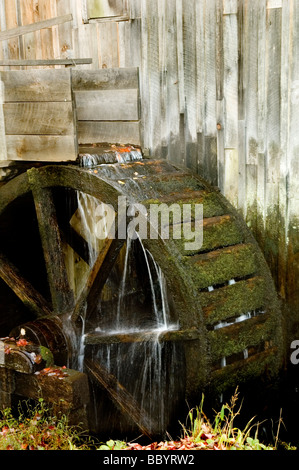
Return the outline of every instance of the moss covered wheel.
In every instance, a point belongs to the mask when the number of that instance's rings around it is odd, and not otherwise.
[[[0,188],[1,251],[0,262],[1,293],[13,292],[1,304],[1,336],[9,334],[12,328],[38,318],[43,320],[32,328],[37,339],[42,334],[40,325],[52,321],[61,326],[63,350],[80,360],[79,343],[72,343],[70,331],[83,331],[77,324],[80,319],[84,320],[85,370],[92,381],[98,384],[122,413],[146,434],[159,432],[168,426],[173,411],[181,398],[198,401],[200,392],[207,389],[219,392],[269,371],[275,375],[280,365],[281,351],[281,320],[275,291],[269,271],[261,252],[243,220],[219,192],[199,177],[163,161],[145,160],[126,164],[102,165],[93,170],[67,165],[33,168],[21,174]],[[78,193],[89,196],[119,211],[119,196],[127,197],[128,204],[139,203],[148,208],[159,204],[175,205],[178,209],[189,203],[194,215],[195,204],[203,204],[203,245],[199,248],[186,250],[186,240],[183,222],[171,221],[169,238],[147,238],[133,248],[131,262],[134,267],[125,297],[131,299],[129,305],[138,306],[140,318],[147,318],[147,304],[152,289],[144,275],[148,268],[140,258],[145,249],[165,278],[171,320],[179,326],[159,333],[159,343],[166,345],[161,358],[160,371],[168,371],[163,377],[162,388],[168,391],[161,399],[169,402],[167,417],[158,423],[148,410],[143,408],[128,384],[123,385],[115,374],[108,371],[94,351],[115,345],[124,348],[116,353],[126,357],[129,345],[154,344],[157,338],[149,328],[140,335],[140,322],[135,329],[113,332],[109,326],[115,320],[115,290],[119,289],[125,261],[126,240],[119,237],[103,238],[97,247],[93,261],[88,258],[86,239],[75,230],[74,217],[78,208]],[[122,308],[119,322],[130,321],[130,309]],[[129,382],[135,382],[134,371],[126,374]],[[169,355],[173,358],[173,345],[176,345],[176,360],[169,360]],[[115,423],[110,425],[118,427],[120,421],[116,418]],[[70,270],[70,254],[73,262]]]

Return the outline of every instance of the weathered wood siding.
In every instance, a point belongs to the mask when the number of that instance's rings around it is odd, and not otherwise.
[[[245,217],[263,249],[282,297],[298,307],[299,303],[298,279],[299,275],[299,152],[299,135],[297,130],[299,93],[299,0],[128,0],[124,1],[90,0],[0,0],[0,31],[72,13],[73,21],[3,41],[0,46],[0,59],[92,58],[92,64],[77,66],[81,69],[139,67],[141,102],[141,144],[152,156],[162,156],[200,173],[219,188]]]

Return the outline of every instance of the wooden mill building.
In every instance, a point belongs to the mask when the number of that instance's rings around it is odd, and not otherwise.
[[[299,336],[299,131],[299,0],[0,0],[0,174],[3,179],[13,170],[15,161],[67,161],[76,159],[79,145],[100,142],[128,143],[141,147],[145,156],[165,159],[191,169],[221,191],[243,217],[257,240],[268,263],[282,303],[287,335],[286,350],[288,355],[291,341]],[[24,71],[36,84],[35,92],[25,85]]]

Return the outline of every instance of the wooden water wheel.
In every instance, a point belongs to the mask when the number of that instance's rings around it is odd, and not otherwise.
[[[176,344],[178,354],[176,362],[169,365],[163,355],[162,370],[168,369],[162,387],[167,388],[171,378],[180,385],[173,397],[167,396],[170,412],[162,426],[167,426],[174,407],[183,399],[199,401],[201,392],[207,389],[220,393],[227,388],[269,372],[275,374],[280,367],[281,335],[280,314],[273,282],[262,254],[245,223],[219,191],[200,178],[165,161],[144,160],[132,163],[99,166],[94,169],[86,169],[73,165],[55,165],[36,167],[22,173],[0,188],[0,271],[2,299],[0,324],[2,337],[16,331],[25,323],[37,342],[46,337],[46,345],[56,353],[55,362],[62,366],[66,358],[65,352],[72,347],[63,324],[70,319],[75,328],[80,330],[79,319],[85,318],[85,371],[93,384],[99,385],[104,394],[94,400],[102,403],[105,398],[109,399],[145,434],[160,432],[155,419],[134,397],[129,385],[123,384],[97,360],[95,351],[112,344],[124,347],[153,342],[156,338],[150,330],[141,334],[139,330],[113,333],[108,328],[113,315],[113,294],[103,297],[101,307],[106,314],[101,316],[96,307],[122,255],[126,241],[117,237],[107,238],[102,242],[93,265],[89,267],[79,290],[75,293],[66,264],[66,252],[71,249],[77,259],[88,265],[85,240],[76,233],[70,223],[77,208],[74,193],[80,192],[112,206],[117,211],[118,196],[127,195],[129,200],[149,206],[149,204],[203,204],[203,243],[200,249],[194,251],[186,250],[184,237],[145,239],[143,244],[160,268],[166,280],[172,319],[178,324],[178,329],[165,331],[159,336],[159,342],[171,347]],[[148,287],[141,270],[129,295],[136,299],[141,311],[146,309]],[[174,223],[170,228],[171,234],[183,229]],[[127,375],[134,384],[135,363],[132,370]],[[97,328],[105,316],[106,328]],[[115,422],[109,426],[118,427],[120,420],[118,414]],[[114,276],[112,286],[116,286],[120,279]],[[53,334],[60,346],[53,346]],[[134,252],[137,260],[140,255],[138,249]],[[125,362],[126,348],[121,353]],[[122,365],[129,371],[130,363]]]

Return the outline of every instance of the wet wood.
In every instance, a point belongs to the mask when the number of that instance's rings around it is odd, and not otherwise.
[[[237,322],[229,326],[213,331],[208,333],[213,361],[236,353],[243,352],[247,347],[257,345],[266,340],[270,341],[274,334],[270,312],[266,312],[264,313],[241,322]]]
[[[77,409],[83,405],[89,404],[89,394],[88,379],[85,373],[69,369],[63,369],[54,365],[53,370],[53,376],[46,374],[35,374],[31,375],[19,374],[15,374],[15,393],[21,396],[36,399],[43,398],[46,402],[54,404],[58,407],[61,406],[62,410],[68,411],[71,409]],[[62,379],[55,375],[55,370],[61,373]],[[57,400],[58,396],[60,400]]]
[[[72,316],[72,321],[76,322],[79,317],[83,311],[86,304],[88,296],[89,297],[92,287],[96,281],[99,275],[99,273],[103,266],[106,257],[107,257],[113,243],[113,238],[109,238],[105,240],[104,246],[101,250],[96,260],[94,265],[91,270],[87,280],[74,309]],[[103,286],[104,278],[102,282],[102,288]],[[101,287],[98,288],[101,290]]]
[[[65,312],[71,312],[74,305],[74,295],[70,288],[68,280],[60,233],[56,216],[56,212],[51,191],[49,188],[42,188],[39,183],[38,172],[36,169],[28,170],[28,175],[34,199],[42,245],[45,259],[48,276],[48,280],[51,294],[54,312],[61,314]]]
[[[249,244],[239,244],[231,247],[219,249],[202,254],[190,256],[188,260],[192,265],[193,269],[191,272],[198,287],[204,288],[205,287],[214,286],[232,280],[238,280],[249,275],[254,275],[258,268],[256,263],[255,250],[253,246]]]
[[[219,205],[224,211],[224,216],[206,217],[204,224],[204,236],[215,227],[219,227],[225,235],[227,243],[234,241],[235,245],[224,248],[214,249],[212,253],[182,257],[169,241],[144,239],[144,248],[149,250],[165,276],[178,320],[182,331],[162,333],[163,341],[180,341],[186,353],[186,389],[191,392],[209,382],[210,360],[207,351],[215,344],[221,344],[221,351],[232,342],[231,352],[237,350],[241,340],[238,334],[234,334],[238,327],[232,329],[232,337],[225,338],[225,329],[210,336],[210,331],[217,322],[227,320],[233,316],[238,316],[265,305],[267,309],[276,295],[268,281],[266,264],[261,275],[239,281],[234,285],[217,288],[212,292],[202,292],[192,272],[197,263],[198,270],[211,268],[211,276],[222,276],[224,272],[233,274],[234,263],[245,274],[249,273],[255,266],[253,253],[256,253],[257,262],[263,264],[258,247],[254,244],[248,246],[240,243],[240,239],[228,239],[228,232],[231,226],[235,226],[238,234],[246,241],[251,239],[247,227],[220,194],[200,179],[192,177],[188,172],[156,162],[146,160],[134,164],[124,165],[123,169],[124,173],[123,181],[131,182],[132,172],[147,175],[145,179],[141,176],[137,201],[148,198],[148,187],[155,193],[153,201],[159,202],[160,195],[171,198],[173,194],[177,196],[183,192],[189,196],[195,194],[200,195],[202,190],[213,192]],[[115,180],[109,184],[101,179],[101,169],[89,170],[70,165],[52,165],[36,169],[30,182],[35,181],[41,192],[45,192],[43,202],[44,207],[48,206],[49,189],[53,187],[71,188],[85,192],[117,208],[119,194],[132,196],[131,186],[120,185],[122,194],[115,189],[119,175],[114,173]],[[117,238],[108,242],[98,260],[98,268],[92,272],[83,295],[80,300],[81,306],[87,303],[87,313],[91,319],[102,288],[109,274],[122,244]],[[132,335],[88,335],[86,341],[91,345],[141,341],[145,338],[138,334]],[[252,335],[267,334],[273,321],[276,335],[276,319],[279,315],[278,311],[269,309],[270,319],[263,328],[252,331]],[[19,187],[14,194],[21,195],[26,188],[26,175],[16,182]],[[228,271],[225,256],[230,259],[232,271]],[[51,210],[45,208],[45,217],[51,219]],[[218,264],[222,254],[224,258],[225,268]],[[58,231],[57,221],[53,215],[54,231]],[[42,220],[44,231],[48,233],[46,222]],[[239,330],[240,334],[246,329],[245,322]],[[147,340],[153,340],[152,332],[147,335]],[[273,333],[274,345],[279,342]],[[219,235],[215,235],[215,242],[219,243]],[[189,328],[195,327],[188,338]],[[78,303],[76,314],[82,310]],[[244,342],[244,349],[251,344]],[[222,335],[223,343],[217,341]],[[217,351],[213,350],[213,355],[217,356]],[[126,179],[126,167],[129,174]],[[254,338],[249,334],[248,339]],[[245,266],[247,256],[249,260]],[[6,207],[4,203],[2,210]]]
[[[93,361],[89,359],[85,359],[85,366],[89,374],[101,387],[105,389],[116,406],[126,417],[133,421],[144,435],[150,437],[154,428],[154,424],[144,409],[143,410],[133,397],[117,380],[115,376],[111,374],[97,362]]]
[[[264,370],[265,364],[270,360],[274,358],[277,353],[277,348],[273,347],[266,350],[253,355],[245,359],[237,361],[232,364],[230,364],[223,368],[218,368],[210,373],[214,381],[219,380],[217,379],[223,380],[223,376],[228,377],[232,376],[234,381],[233,374],[252,365],[254,367],[258,369]]]
[[[5,128],[5,124],[3,108],[4,100],[4,88],[3,84],[0,79],[0,161],[3,160],[7,160],[6,149]]]
[[[200,296],[202,308],[208,324],[213,324],[231,317],[244,314],[249,311],[251,311],[264,306],[266,291],[266,287],[264,278],[260,276],[256,276],[247,280],[240,281],[233,285],[222,287],[211,292],[201,293]]]
[[[78,305],[82,306],[86,299],[87,308],[91,315],[92,315],[97,308],[97,303],[105,283],[108,278],[115,263],[117,259],[119,253],[124,244],[125,240],[120,239],[116,236],[111,242],[107,244],[107,248],[99,256],[94,270],[91,274],[89,281],[88,289],[84,293]]]
[[[108,334],[102,334],[90,333],[85,336],[85,344],[88,345],[127,343],[152,342],[177,341],[189,341],[198,340],[199,336],[200,336],[197,329],[188,329],[190,330],[167,331],[156,332],[154,331],[139,331],[132,333]]]
[[[24,278],[16,267],[2,254],[0,254],[0,277],[13,291],[22,302],[27,307],[38,317],[43,317],[46,315],[51,315],[51,308],[41,294]]]
[[[194,250],[185,250],[184,246],[186,241],[184,234],[184,228],[183,224],[174,224],[171,228],[170,232],[176,245],[184,255],[190,255],[199,252],[215,250],[215,249],[237,244],[243,243],[244,236],[233,216],[226,214],[225,215],[208,218],[204,218],[202,223],[203,229],[203,242],[201,247]],[[194,222],[192,222],[191,227],[194,231]]]
[[[8,340],[0,341],[0,347],[5,351],[4,356],[4,363],[0,365],[5,367],[7,369],[26,374],[33,374],[37,371],[42,370],[46,365],[46,361],[42,359],[40,347],[37,345],[30,344],[23,346],[18,346],[15,342]]]
[[[30,186],[28,180],[27,174],[25,173],[14,178],[14,180],[6,183],[1,189],[0,210],[0,214],[5,209],[8,204],[18,197],[30,191]]]

